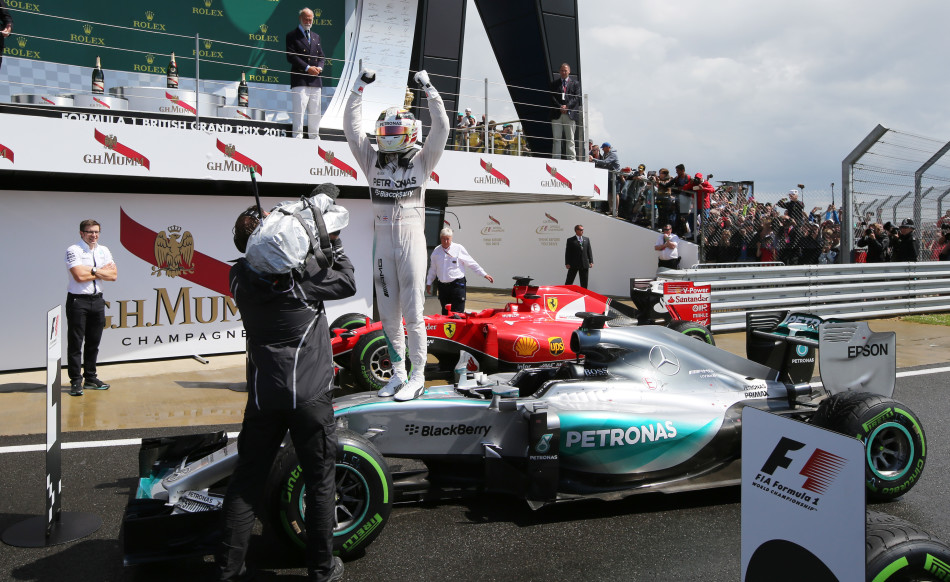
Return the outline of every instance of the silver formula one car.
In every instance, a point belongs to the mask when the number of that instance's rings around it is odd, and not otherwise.
[[[888,500],[906,493],[920,479],[926,458],[925,435],[918,418],[891,398],[896,378],[896,340],[893,333],[872,333],[866,323],[826,322],[806,314],[772,312],[749,315],[747,337],[749,360],[660,326],[605,328],[606,315],[587,314],[569,341],[578,358],[554,368],[537,368],[490,376],[462,371],[456,384],[430,387],[424,397],[401,403],[366,392],[335,399],[339,431],[336,549],[343,556],[360,554],[384,528],[393,501],[429,498],[464,491],[509,493],[523,498],[533,507],[580,498],[613,498],[646,491],[677,492],[739,483],[742,408],[750,406],[853,435],[867,445],[866,482],[868,499]],[[127,564],[210,550],[223,486],[236,458],[235,445],[219,434],[146,441],[141,450],[139,487],[125,514],[124,537]],[[284,446],[274,466],[262,518],[293,544],[304,545],[304,488],[292,446]],[[413,470],[391,472],[386,459],[411,459]],[[809,384],[817,352],[823,384]]]

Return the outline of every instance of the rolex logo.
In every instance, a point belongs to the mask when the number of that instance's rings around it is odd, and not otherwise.
[[[268,27],[266,23],[265,24],[261,24],[259,28],[261,33],[262,33],[266,34],[268,30]]]
[[[209,40],[204,40],[203,43],[206,50],[207,50],[211,49],[212,45],[212,42]]]
[[[20,36],[18,37],[17,38],[17,42],[20,48],[22,48],[26,46],[27,42],[27,38]]]
[[[117,143],[117,138],[113,135],[106,135],[104,141],[104,146],[108,149],[114,149]]]
[[[268,71],[266,64],[263,64],[259,69],[261,73],[261,74],[266,75]]]
[[[321,16],[322,12],[323,11],[319,8],[316,8],[312,11],[314,12],[314,16],[315,18],[319,18]]]
[[[153,54],[147,54],[145,58],[146,62],[150,65],[154,63],[155,58]]]
[[[212,0],[204,0],[204,4],[206,8],[210,8],[212,4]]]
[[[155,14],[154,12],[149,10],[145,13],[147,21],[151,22],[154,18]]]
[[[84,24],[83,26],[83,30],[87,35],[92,33],[93,28],[91,24]]]

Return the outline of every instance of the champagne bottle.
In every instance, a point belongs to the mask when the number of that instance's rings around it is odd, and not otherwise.
[[[249,107],[249,91],[244,72],[242,72],[241,76],[241,80],[238,89],[238,107]]]
[[[172,52],[170,62],[167,68],[167,88],[176,89],[179,87],[179,76],[174,52]]]
[[[101,67],[100,57],[96,56],[96,65],[92,72],[92,94],[104,94],[104,74]]]

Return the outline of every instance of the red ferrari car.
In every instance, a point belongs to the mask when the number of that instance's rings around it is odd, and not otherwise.
[[[575,359],[576,355],[569,346],[569,337],[582,321],[576,313],[589,312],[614,316],[608,326],[615,327],[636,324],[637,310],[578,286],[533,286],[529,277],[516,277],[512,292],[513,301],[500,308],[491,308],[476,312],[425,316],[429,355],[438,359],[438,371],[448,374],[463,364],[468,370],[489,373],[513,371],[528,367],[554,366],[562,361]],[[349,371],[362,390],[377,390],[391,378],[391,364],[387,342],[380,322],[373,322],[363,314],[343,315],[331,324],[334,359],[338,366]],[[711,343],[713,339],[708,329],[701,325],[684,321],[672,321],[670,327]]]

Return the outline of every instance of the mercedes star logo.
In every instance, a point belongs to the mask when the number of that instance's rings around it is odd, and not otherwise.
[[[677,357],[670,349],[660,346],[654,346],[649,353],[649,359],[652,366],[660,372],[666,375],[675,375],[680,370],[680,365]]]

